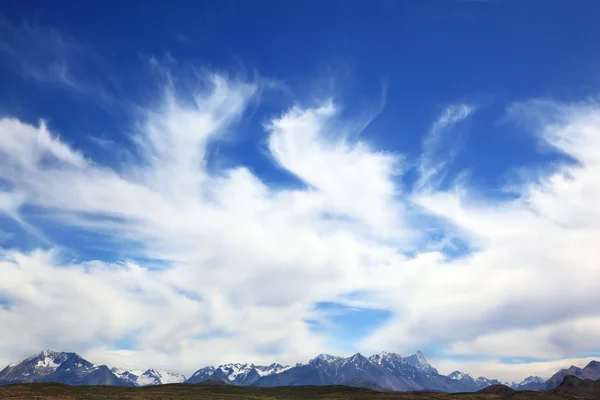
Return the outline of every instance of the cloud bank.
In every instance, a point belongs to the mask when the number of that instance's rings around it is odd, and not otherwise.
[[[161,104],[146,109],[130,139],[137,156],[117,166],[104,165],[65,141],[43,123],[32,125],[11,117],[0,119],[0,212],[37,234],[44,235],[29,219],[31,209],[53,224],[101,235],[124,247],[135,244],[133,257],[115,262],[67,259],[55,245],[30,251],[3,248],[1,254],[0,359],[14,359],[45,347],[78,351],[97,361],[122,366],[165,366],[187,373],[203,365],[228,361],[295,362],[325,351],[336,353],[335,339],[309,323],[323,317],[314,305],[323,302],[389,311],[392,318],[356,343],[356,351],[412,351],[423,346],[438,346],[443,356],[472,355],[491,358],[518,357],[565,359],[596,353],[600,324],[600,282],[593,278],[599,269],[596,248],[600,238],[600,111],[599,103],[565,104],[536,100],[509,105],[507,117],[569,160],[529,175],[507,197],[495,198],[462,182],[440,190],[432,179],[444,170],[442,135],[475,112],[472,105],[450,105],[431,126],[417,169],[421,179],[409,186],[403,180],[406,155],[375,148],[365,141],[349,140],[339,132],[344,123],[337,104],[327,99],[312,107],[295,106],[271,117],[264,125],[268,154],[274,164],[299,179],[300,185],[285,188],[262,180],[246,166],[208,168],[207,145],[233,131],[261,89],[260,82],[237,80],[224,75],[208,74],[201,89],[186,96],[168,90]],[[472,250],[455,258],[428,245],[431,240],[422,224],[424,215],[445,235],[467,242]]]

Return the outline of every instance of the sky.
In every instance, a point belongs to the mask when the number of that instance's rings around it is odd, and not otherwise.
[[[322,352],[340,355],[422,351],[440,372],[462,371],[504,380],[520,380],[529,375],[549,376],[560,368],[600,358],[600,265],[597,248],[600,241],[600,32],[600,3],[595,1],[535,0],[255,1],[99,2],[6,0],[0,6],[0,364],[18,360],[46,348],[79,353],[94,362],[129,368],[157,367],[189,374],[201,367],[228,362],[302,363]]]

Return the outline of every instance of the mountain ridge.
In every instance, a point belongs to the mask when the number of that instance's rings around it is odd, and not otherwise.
[[[546,391],[559,387],[567,375],[583,379],[600,380],[600,362],[592,361],[583,368],[573,366],[559,371],[546,380],[537,376],[529,376],[519,383],[505,383],[484,377],[475,378],[467,373],[455,371],[448,375],[441,374],[427,360],[421,351],[403,357],[396,353],[380,352],[367,357],[359,353],[346,358],[323,353],[318,355],[305,364],[298,363],[294,366],[273,363],[267,366],[256,365],[252,363],[231,363],[200,368],[187,379],[184,375],[157,368],[137,369],[123,369],[93,364],[75,353],[61,352],[46,349],[17,363],[10,363],[0,371],[0,384],[38,382],[55,382],[73,385],[148,386],[172,383],[205,384],[212,382],[242,386],[258,386],[263,387],[313,385],[342,385],[366,388],[381,391],[477,392],[489,387],[507,386],[516,390],[527,390]]]

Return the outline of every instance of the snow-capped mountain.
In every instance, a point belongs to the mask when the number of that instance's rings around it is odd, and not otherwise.
[[[329,354],[325,354],[323,353],[316,356],[315,359],[319,359],[326,362],[331,363],[335,363],[339,362],[343,360],[343,357],[334,356]]]
[[[411,355],[402,358],[402,360],[411,364],[421,370],[429,373],[438,374],[438,371],[429,364],[425,358],[424,354],[420,351],[418,351]]]
[[[473,379],[470,375],[457,370],[447,376],[454,380],[472,379]]]
[[[463,391],[477,391],[489,386],[499,384],[503,384],[499,381],[494,379],[490,379],[483,377],[474,378],[470,375],[466,373],[459,371],[455,371],[448,375],[449,378],[456,381],[460,383]]]
[[[172,383],[192,383],[207,382],[211,384],[254,385],[264,387],[298,385],[345,385],[370,388],[376,390],[416,391],[423,390],[450,392],[471,392],[478,391],[488,386],[502,384],[497,380],[483,377],[475,378],[461,371],[455,371],[447,376],[441,374],[428,363],[422,351],[403,357],[395,353],[383,352],[366,357],[359,353],[346,358],[320,353],[306,364],[298,363],[292,367],[276,363],[266,366],[243,363],[234,363],[205,367],[198,370],[187,380],[182,375],[159,369],[128,370],[93,364],[75,353],[57,352],[50,350],[44,350],[18,363],[12,363],[0,371],[0,384],[36,382],[56,382],[74,385],[99,385],[142,386]],[[592,361],[584,368],[572,367],[559,371],[547,380],[533,375],[518,383],[505,384],[519,390],[546,390],[558,386],[566,376],[573,375],[580,378],[600,379],[600,362]]]
[[[174,373],[163,369],[150,369],[145,372],[142,376],[154,376],[156,384],[184,383],[186,378],[183,374]]]
[[[543,384],[547,380],[538,376],[528,376],[528,377],[524,379],[519,383],[514,383],[510,386],[514,389],[526,388],[535,386]]]
[[[400,361],[403,359],[399,355],[395,353],[382,352],[373,355],[369,357],[369,360],[374,363],[379,364],[385,363],[387,361]]]
[[[537,376],[530,376],[524,380],[520,383],[522,385],[530,383],[540,383],[545,381],[545,379],[541,377]]]
[[[283,372],[293,367],[289,366],[284,366],[278,363],[273,363],[270,365],[265,367],[261,366],[255,366],[255,368],[261,376],[266,376]]]
[[[18,363],[11,363],[0,372],[0,384],[9,383],[44,382],[56,382],[74,385],[105,385],[128,386],[141,386],[171,383],[181,383],[185,381],[184,376],[160,369],[134,370],[126,370],[115,368],[110,369],[105,365],[95,365],[75,353],[57,352],[47,349]]]
[[[440,374],[427,361],[421,351],[405,358],[395,353],[382,352],[371,356],[367,358],[359,353],[347,358],[337,357],[325,354],[321,354],[310,360],[307,364],[294,367],[280,373],[262,377],[253,384],[260,386],[305,385],[321,385],[338,384],[372,388],[378,390],[424,390],[455,391],[472,391],[474,384],[467,387],[462,383]]]
[[[226,374],[228,379],[234,381],[237,376],[246,374],[255,366],[252,364],[229,363],[231,364],[225,364],[218,367]]]
[[[198,370],[185,382],[190,383],[197,383],[205,381],[212,377],[226,378],[230,382],[241,385],[247,385],[252,384],[262,377],[280,373],[291,368],[290,366],[284,366],[278,363],[274,363],[268,366],[262,366],[251,364],[232,363],[221,365],[217,367],[206,367]]]
[[[192,376],[187,379],[186,383],[197,383],[205,381],[212,377],[216,369],[216,368],[212,366],[208,366],[200,369],[195,372]]]
[[[137,380],[140,375],[145,371],[141,370],[126,370],[118,368],[111,368],[111,372],[115,374],[119,378],[131,383],[132,385],[137,386]]]
[[[0,371],[0,381],[9,381],[34,382],[54,373],[60,365],[73,355],[66,353],[60,353],[47,349],[37,354],[27,358],[21,362],[9,364],[4,370]],[[84,367],[94,367],[92,364]]]
[[[112,368],[111,370],[114,374],[136,386],[144,386],[174,383],[183,383],[186,379],[184,375],[175,373],[161,369],[133,370],[124,370],[116,368]]]
[[[50,382],[59,382],[74,385],[120,385],[129,386],[128,382],[123,380],[110,371],[105,365],[98,366],[84,359],[75,353],[57,352],[47,349],[18,363],[11,364],[0,372],[0,383]]]

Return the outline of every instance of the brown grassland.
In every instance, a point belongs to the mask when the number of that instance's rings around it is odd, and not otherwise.
[[[262,399],[266,400],[275,399],[281,400],[302,399],[371,399],[375,400],[392,399],[447,400],[508,400],[533,399],[546,400],[578,398],[546,392],[517,392],[513,391],[505,393],[461,393],[455,394],[420,392],[377,392],[366,389],[337,386],[302,386],[269,388],[245,387],[228,385],[174,384],[144,387],[73,386],[51,383],[31,383],[0,386],[0,399],[44,400],[49,399],[68,400],[99,399],[118,400],[136,400],[140,399],[157,400],[180,399],[184,400],[205,399],[213,400],[220,399],[226,400],[237,399]]]

